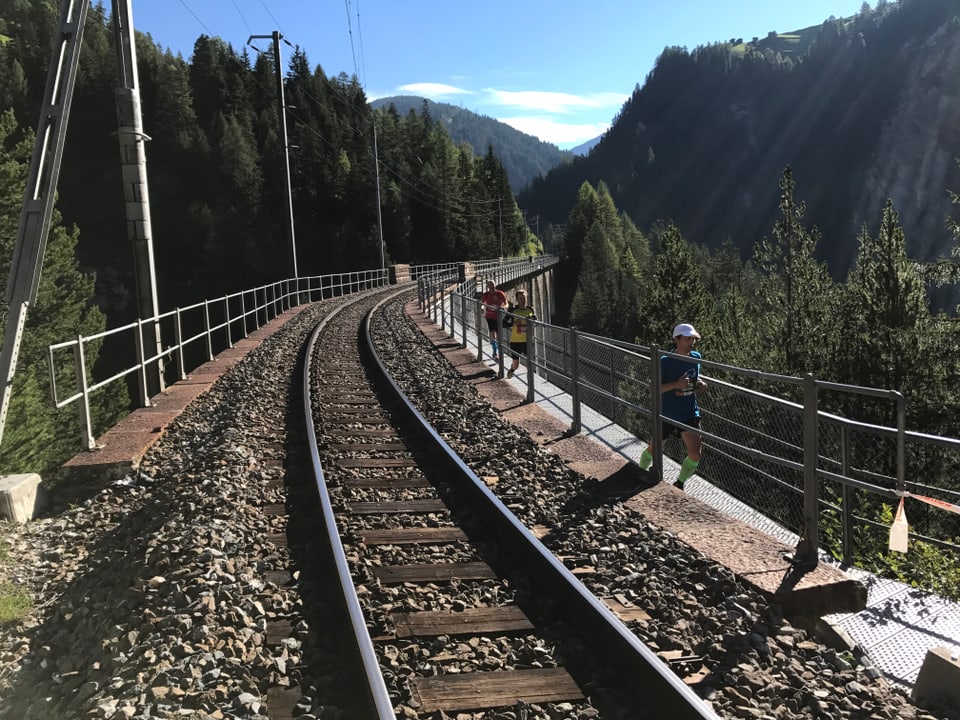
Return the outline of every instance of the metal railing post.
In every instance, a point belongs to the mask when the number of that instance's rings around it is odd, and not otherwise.
[[[446,288],[443,286],[440,287],[440,325],[442,332],[447,330],[446,324],[447,320],[446,304],[447,296]]]
[[[455,338],[455,322],[456,318],[455,307],[455,298],[456,296],[455,291],[451,290],[447,292],[447,296],[449,304],[449,324],[448,337],[451,339]]]
[[[905,493],[905,444],[906,422],[905,400],[903,394],[896,392],[897,434],[896,448],[897,456],[896,460],[897,466],[897,492],[902,497]]]
[[[527,386],[526,403],[533,403],[535,398],[534,374],[535,364],[535,344],[534,340],[536,331],[536,325],[528,320],[527,339],[527,356],[526,360],[527,372]]]
[[[467,347],[467,299],[465,294],[460,294],[460,303],[461,333],[461,348],[464,349]]]
[[[234,346],[232,335],[231,318],[229,304],[229,296],[224,296],[224,306],[227,343],[229,348],[233,348]]]
[[[852,530],[853,510],[851,506],[851,487],[844,482],[841,486],[841,550],[844,564],[853,564],[853,541]],[[849,478],[850,466],[850,448],[849,427],[845,425],[841,428],[840,444],[841,460],[841,475]]]
[[[570,430],[572,434],[579,434],[582,429],[581,404],[580,397],[580,377],[578,335],[577,331],[575,327],[571,327],[569,332],[570,344],[571,366],[571,390],[572,412],[572,422]]]
[[[77,336],[77,348],[74,354],[77,382],[82,398],[82,428],[85,436],[84,440],[87,450],[93,450],[97,447],[92,431],[92,423],[91,419],[89,394],[86,379],[86,374],[84,346],[82,334]]]
[[[204,303],[204,330],[206,341],[208,361],[212,361],[214,357],[213,353],[210,323],[209,306],[209,302],[205,300]]]
[[[818,458],[818,433],[817,422],[818,408],[817,385],[813,374],[807,373],[804,377],[803,429],[804,474],[803,491],[804,507],[803,511],[804,517],[802,534],[792,561],[801,569],[808,570],[815,568],[818,564],[819,536],[819,507],[817,470]]]
[[[476,361],[479,362],[483,360],[483,332],[482,328],[486,325],[484,312],[482,303],[476,302],[474,309],[476,334],[477,342],[477,348]]]
[[[185,360],[183,349],[183,339],[182,328],[181,309],[178,307],[175,312],[174,329],[176,349],[179,380],[186,380]]]
[[[247,321],[247,315],[245,307],[245,291],[240,293],[241,314],[242,320],[243,333],[244,337],[248,337],[249,333]]]
[[[652,454],[653,458],[652,468],[655,478],[660,482],[664,480],[663,469],[663,442],[662,425],[660,417],[662,410],[661,377],[660,348],[654,344],[651,349],[651,443],[655,450]]]
[[[146,363],[143,338],[143,320],[138,318],[137,321],[136,344],[136,350],[139,368],[138,375],[141,407],[148,407],[151,405],[149,397],[148,380],[146,370]]]

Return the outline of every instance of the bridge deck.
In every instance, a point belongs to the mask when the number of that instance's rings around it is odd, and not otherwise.
[[[890,679],[908,687],[914,683],[927,650],[944,644],[955,648],[960,632],[960,605],[892,581],[880,579],[859,571],[843,572],[823,561],[813,573],[797,573],[783,555],[793,550],[797,537],[696,477],[688,481],[683,496],[670,484],[678,469],[665,459],[666,482],[632,492],[643,476],[635,464],[644,445],[628,432],[584,408],[581,435],[567,437],[573,412],[570,397],[538,378],[535,403],[525,404],[524,372],[512,380],[497,380],[492,373],[491,362],[477,363],[475,345],[463,350],[412,304],[408,311],[425,334],[496,409],[583,474],[597,478],[630,507],[736,573],[738,577],[789,607],[792,602],[815,610],[850,635]],[[153,407],[136,410],[96,440],[100,449],[82,452],[63,465],[64,479],[56,501],[71,502],[105,484],[133,473],[144,455],[185,407],[266,338],[307,306],[287,311],[152,399]]]

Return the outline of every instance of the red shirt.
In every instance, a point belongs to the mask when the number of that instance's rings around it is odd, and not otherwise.
[[[492,291],[487,291],[482,294],[481,300],[485,307],[485,317],[489,319],[495,319],[497,316],[497,308],[506,306],[507,300],[505,293],[501,290],[497,289]]]

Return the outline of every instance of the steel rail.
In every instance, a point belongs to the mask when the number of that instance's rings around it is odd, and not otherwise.
[[[303,408],[309,449],[318,496],[332,562],[338,577],[344,607],[348,615],[360,662],[364,669],[368,711],[365,717],[377,720],[396,720],[392,702],[366,624],[339,534],[322,469],[315,425],[312,412],[311,387],[312,355],[317,339],[332,318],[345,308],[365,299],[366,295],[351,300],[330,313],[313,331],[306,345],[303,372]]]

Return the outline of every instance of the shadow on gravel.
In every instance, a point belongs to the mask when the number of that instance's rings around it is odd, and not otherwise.
[[[462,376],[465,381],[470,381],[483,378],[493,380],[497,379],[497,373],[492,367],[484,370]]]

